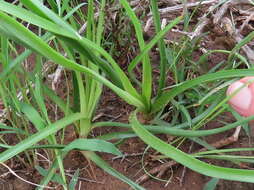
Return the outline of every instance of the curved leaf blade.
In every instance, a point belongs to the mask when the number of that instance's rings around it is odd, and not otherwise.
[[[208,164],[197,159],[190,155],[185,153],[174,147],[166,143],[149,132],[138,122],[136,115],[135,111],[130,118],[130,122],[132,123],[132,127],[133,129],[142,140],[153,148],[185,166],[201,174],[217,178],[246,182],[254,183],[254,170],[234,169],[221,167]]]
[[[78,64],[66,58],[57,52],[49,46],[40,38],[34,34],[22,25],[9,16],[1,12],[0,13],[0,20],[1,24],[0,26],[0,30],[4,30],[7,31],[3,34],[7,35],[9,33],[12,38],[17,41],[20,42],[34,51],[39,53],[49,59],[50,59],[56,63],[73,70],[83,72],[91,76],[96,80],[102,83],[110,88],[117,94],[127,102],[133,105],[142,109],[144,106],[143,102],[135,96],[133,92],[128,92],[123,90],[115,85],[104,77],[92,70],[84,66]],[[89,40],[82,40],[89,43]],[[119,68],[122,72],[124,71]]]
[[[83,118],[83,114],[79,113],[74,113],[76,114],[72,114],[58,121],[53,124],[47,126],[40,131],[33,135],[22,141],[16,145],[1,153],[0,156],[0,162],[4,162],[9,159],[13,157],[27,149],[36,143],[49,136],[55,133],[59,130],[72,123]]]
[[[97,139],[76,139],[65,147],[62,151],[68,152],[69,151],[73,149],[85,150],[92,151],[96,151],[110,153],[116,155],[122,155],[122,154],[113,144],[103,140]]]
[[[159,98],[155,99],[154,103],[152,106],[152,113],[155,113],[159,111],[167,105],[174,97],[188,89],[205,82],[209,82],[217,80],[221,80],[229,78],[239,77],[252,76],[254,75],[254,69],[235,69],[233,70],[229,70],[221,71],[214,73],[203,75],[192,80],[184,82],[177,86],[171,89],[164,92],[163,93]]]

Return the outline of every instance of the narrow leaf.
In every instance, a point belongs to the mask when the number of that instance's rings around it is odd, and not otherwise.
[[[110,153],[116,155],[122,155],[122,154],[113,144],[103,140],[95,139],[76,139],[65,147],[62,151],[66,151],[65,152],[69,151],[73,149],[85,150],[94,151],[105,152]]]
[[[4,162],[9,159],[15,156],[21,152],[22,152],[38,142],[44,139],[50,135],[55,133],[59,130],[63,128],[68,125],[72,124],[74,122],[83,118],[83,115],[79,113],[75,113],[77,114],[72,114],[58,121],[53,124],[49,125],[40,131],[24,140],[19,143],[11,148],[1,153],[0,154],[0,162]]]
[[[254,171],[254,170],[236,169],[227,168],[215,166],[201,161],[188,154],[185,153],[169,144],[168,144],[150,133],[138,122],[135,111],[130,117],[130,121],[132,124],[133,129],[142,140],[150,146],[156,150],[169,157],[181,164],[201,174],[217,178],[246,182],[254,183],[254,177],[253,179]]]
[[[213,178],[208,182],[206,183],[203,189],[204,190],[215,190],[217,185],[219,181],[219,179],[217,178]]]

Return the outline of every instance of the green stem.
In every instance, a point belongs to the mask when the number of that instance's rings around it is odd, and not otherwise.
[[[87,138],[87,137],[89,134],[92,128],[91,119],[89,118],[84,118],[86,119],[81,119],[80,122],[80,137],[83,138]]]
[[[166,53],[166,47],[163,38],[161,38],[158,42],[159,51],[160,55],[160,73],[159,84],[158,95],[159,97],[162,93],[163,88],[165,87],[166,75],[166,66],[167,62]],[[156,33],[159,33],[161,30],[161,22],[158,7],[157,0],[151,0],[151,5],[153,16],[153,18],[155,26]]]

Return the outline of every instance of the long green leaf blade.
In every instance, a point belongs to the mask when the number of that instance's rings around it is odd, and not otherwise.
[[[65,147],[62,151],[64,151],[66,152],[71,150],[74,149],[86,150],[93,151],[105,152],[110,153],[116,155],[122,155],[122,154],[113,144],[103,140],[97,139],[76,139]]]
[[[150,109],[150,105],[152,90],[152,70],[150,61],[149,56],[148,54],[144,54],[143,62],[142,66],[143,66],[142,85],[142,94],[145,99],[147,107],[146,109],[148,109],[145,111],[149,111]],[[140,49],[142,52],[145,47],[145,41],[144,41],[142,29],[141,24],[138,19],[134,12],[131,8],[127,0],[120,0],[121,5],[122,4],[131,20],[134,26],[137,38],[140,48]]]
[[[132,124],[133,129],[142,140],[153,148],[185,166],[201,174],[217,178],[246,182],[249,182],[254,183],[254,170],[233,169],[229,168],[220,167],[208,164],[197,159],[196,159],[192,156],[183,152],[176,148],[166,143],[153,135],[144,128],[138,121],[136,117],[136,113],[134,112],[131,116],[130,121]]]
[[[49,46],[42,40],[22,25],[7,15],[3,13],[0,12],[0,17],[1,25],[3,26],[3,30],[8,30],[8,33],[12,34],[11,35],[11,36],[15,36],[14,40],[20,39],[19,40],[19,42],[21,42],[33,50],[52,60],[56,63],[60,64],[69,69],[71,69],[77,71],[84,72],[90,75],[96,80],[102,83],[112,89],[112,90],[126,101],[131,104],[142,109],[144,108],[144,104],[135,96],[127,92],[118,87],[102,76],[100,75],[96,72],[88,68],[78,64],[72,61],[67,59]],[[89,43],[89,40],[87,40],[87,43]],[[1,31],[1,26],[0,29]]]
[[[192,88],[193,87],[202,83],[209,82],[217,80],[221,80],[229,78],[240,77],[249,76],[253,76],[254,72],[254,69],[235,69],[233,70],[228,70],[220,71],[215,73],[207,74],[201,76],[189,81],[184,82],[181,84],[171,89],[164,92],[163,93],[160,97],[156,99],[152,107],[152,113],[158,112],[159,111],[171,101],[174,97],[188,89]]]
[[[79,113],[77,113],[68,116],[58,121],[53,124],[49,125],[40,131],[24,140],[18,144],[9,149],[5,151],[0,154],[0,162],[4,162],[9,159],[32,146],[33,145],[38,142],[52,134],[56,133],[59,130],[63,128],[68,125],[72,124],[74,122],[83,118],[83,115]]]

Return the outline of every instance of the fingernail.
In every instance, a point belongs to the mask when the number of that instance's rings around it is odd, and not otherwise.
[[[247,87],[243,87],[240,91],[235,94],[229,101],[229,103],[238,108],[242,110],[243,112],[244,110],[248,111],[248,109],[251,103],[252,95],[250,89]],[[237,81],[230,85],[227,91],[227,95],[231,95],[244,85],[244,83]]]

